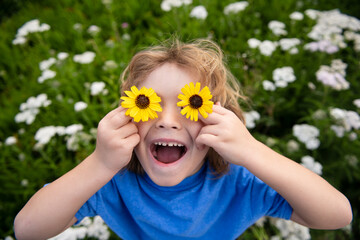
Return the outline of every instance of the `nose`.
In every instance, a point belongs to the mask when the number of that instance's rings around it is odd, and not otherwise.
[[[181,119],[181,115],[177,107],[163,107],[163,108],[162,112],[158,113],[158,120],[157,118],[156,126],[157,128],[170,129],[180,130],[182,128]]]

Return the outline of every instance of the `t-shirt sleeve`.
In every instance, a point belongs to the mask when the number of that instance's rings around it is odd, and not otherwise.
[[[272,198],[273,201],[269,208],[267,213],[265,214],[268,216],[282,218],[289,220],[292,214],[293,210],[289,203],[279,194],[269,187],[274,193],[274,195]]]
[[[273,189],[258,178],[250,172],[245,168],[241,167],[236,167],[238,171],[237,187],[240,194],[243,199],[247,199],[251,213],[253,219],[258,219],[264,216],[268,216],[281,218],[286,219],[290,219],[293,210],[289,203],[278,193]]]
[[[88,217],[92,217],[97,215],[95,208],[97,200],[97,194],[94,194],[91,198],[86,201],[85,203],[78,211],[75,215],[75,216],[77,220],[75,224],[73,225],[76,225],[80,223],[83,218]]]
[[[289,220],[293,211],[292,207],[290,205],[282,196],[269,186],[263,182],[255,176],[254,176],[252,180],[253,188],[252,194],[253,204],[253,215],[263,215],[273,217],[281,218]]]

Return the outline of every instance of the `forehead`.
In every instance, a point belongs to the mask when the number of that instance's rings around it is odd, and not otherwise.
[[[195,72],[185,68],[179,67],[178,65],[171,63],[165,63],[150,73],[143,81],[139,83],[139,87],[144,86],[148,88],[153,88],[157,92],[163,95],[167,93],[171,93],[175,91],[180,92],[183,87],[191,82],[196,82],[200,81],[200,77]]]

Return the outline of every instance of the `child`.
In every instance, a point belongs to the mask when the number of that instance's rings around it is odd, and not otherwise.
[[[18,214],[15,220],[15,232],[18,239],[45,239],[58,234],[87,216],[100,215],[110,228],[123,239],[234,239],[264,215],[289,219],[311,228],[332,229],[344,227],[352,221],[352,211],[347,198],[316,174],[270,149],[255,139],[245,127],[242,112],[238,104],[239,98],[244,98],[239,92],[237,81],[224,65],[221,51],[216,44],[208,40],[198,40],[186,45],[176,40],[161,46],[149,48],[136,54],[122,75],[123,88],[127,96],[122,105],[109,113],[99,122],[96,147],[93,153],[71,171],[38,191]],[[211,91],[213,104],[212,109],[201,104],[209,103],[209,93],[204,90],[199,93],[199,86],[201,82],[201,87]]]

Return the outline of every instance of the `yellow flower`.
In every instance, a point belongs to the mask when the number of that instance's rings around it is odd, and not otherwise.
[[[121,106],[128,109],[125,114],[129,116],[133,117],[135,122],[139,122],[141,120],[144,122],[150,119],[154,119],[158,117],[156,112],[161,112],[162,110],[161,106],[160,106],[159,102],[161,102],[161,98],[156,95],[155,91],[151,88],[147,89],[146,87],[142,87],[139,91],[136,86],[132,86],[130,91],[125,91],[126,96],[121,97],[122,101]]]
[[[190,118],[191,120],[198,121],[198,113],[200,113],[204,118],[208,118],[208,113],[212,113],[212,108],[214,103],[210,100],[212,97],[211,93],[208,87],[206,86],[200,91],[201,84],[198,81],[194,87],[194,83],[191,82],[189,85],[185,85],[181,90],[183,94],[179,94],[178,97],[181,101],[177,102],[177,106],[182,107],[186,107],[181,110],[181,114],[184,115],[186,114],[186,118]]]

